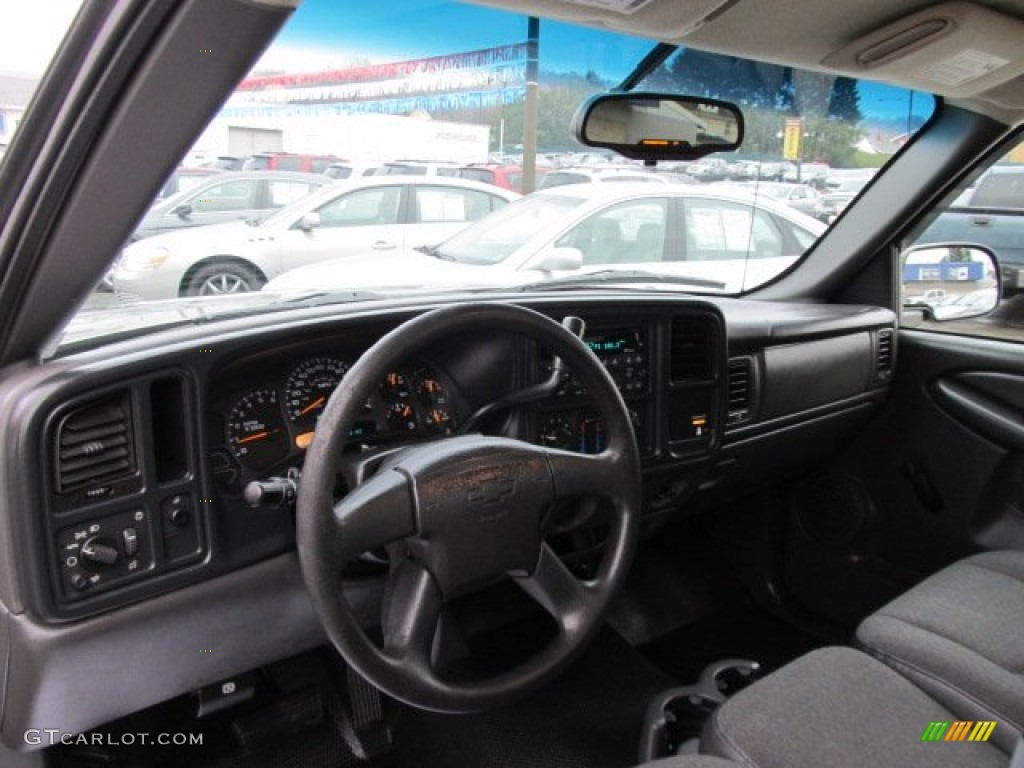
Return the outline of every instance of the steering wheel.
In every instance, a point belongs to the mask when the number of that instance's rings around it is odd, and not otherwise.
[[[346,661],[375,687],[412,706],[442,712],[471,712],[501,706],[539,687],[558,673],[597,631],[608,604],[627,574],[635,546],[640,498],[640,471],[636,441],[626,407],[611,377],[583,342],[553,320],[531,310],[506,304],[465,304],[433,310],[408,321],[380,339],[352,366],[325,406],[307,454],[297,498],[297,542],[303,577],[326,633]],[[604,420],[608,444],[599,454],[587,455],[546,448],[509,438],[469,435],[446,438],[405,449],[386,462],[378,472],[336,502],[333,495],[346,437],[369,395],[386,374],[425,345],[437,343],[465,328],[512,332],[534,341],[566,362],[585,387]],[[482,680],[446,681],[440,675],[431,656],[443,603],[508,575],[553,616],[558,629],[545,647],[511,670]],[[607,499],[612,512],[605,552],[594,580],[578,581],[542,539],[542,523],[554,501],[584,497]],[[382,646],[369,639],[343,596],[341,572],[345,563],[363,552],[397,542],[402,561],[392,564],[381,615]]]

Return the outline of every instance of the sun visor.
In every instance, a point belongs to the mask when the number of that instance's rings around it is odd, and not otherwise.
[[[684,3],[659,0],[471,0],[475,4],[488,6],[523,14],[555,19],[624,32],[667,42],[680,42],[682,38],[713,18],[738,0],[688,0]]]
[[[1024,58],[1021,53],[1024,36],[1024,21],[973,3],[956,1],[943,3],[906,17],[860,38],[826,57],[821,63],[830,69],[869,79],[879,79],[907,87],[954,97],[969,97],[998,86],[1024,73]]]

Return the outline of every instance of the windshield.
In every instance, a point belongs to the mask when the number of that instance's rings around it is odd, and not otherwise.
[[[664,275],[658,290],[741,295],[771,282],[795,265],[842,213],[847,201],[826,199],[833,192],[856,195],[928,119],[936,104],[931,95],[684,48],[643,77],[635,88],[733,101],[744,114],[746,133],[740,149],[691,162],[660,162],[654,168],[575,142],[569,129],[577,107],[589,96],[615,89],[653,49],[655,42],[605,31],[443,0],[404,0],[356,8],[329,0],[304,0],[274,42],[187,151],[158,194],[169,198],[227,168],[257,170],[219,194],[160,210],[124,236],[124,247],[110,254],[110,268],[74,317],[65,338],[101,340],[145,332],[151,304],[176,316],[217,318],[223,294],[255,294],[245,305],[254,313],[302,292],[388,297],[401,292],[498,291],[557,280],[551,290],[580,290],[590,274],[607,286],[621,269],[624,291],[639,273]],[[316,177],[320,183],[303,185],[284,175]],[[542,197],[532,190],[551,187],[562,194]],[[303,196],[320,187],[315,204]]]
[[[507,207],[475,225],[463,230],[441,244],[434,249],[439,257],[467,264],[496,264],[505,260],[530,240],[566,218],[576,208],[585,202],[585,198],[545,195],[534,195]]]

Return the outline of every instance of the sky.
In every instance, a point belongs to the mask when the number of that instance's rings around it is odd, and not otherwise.
[[[257,68],[281,71],[313,71],[350,66],[355,62],[381,63],[442,55],[524,42],[527,38],[526,16],[445,0],[392,0],[386,3],[349,3],[345,10],[345,24],[338,23],[338,0],[305,0]],[[654,45],[653,41],[611,32],[542,20],[540,26],[540,69],[557,72],[595,72],[603,81],[617,85]],[[906,91],[872,83],[861,83],[861,109],[868,118],[906,120],[909,106],[922,121],[932,110],[931,100],[923,97],[909,105]]]
[[[443,0],[392,0],[386,3],[348,3],[344,13],[345,23],[338,22],[338,0],[305,0],[274,44],[283,47],[283,52],[269,51],[259,66],[274,69],[297,69],[296,64],[321,62],[328,67],[341,66],[360,60],[376,63],[422,58],[525,42],[527,38],[527,22],[525,16]],[[554,22],[542,21],[540,37],[541,67],[554,71],[594,71],[603,79],[616,82],[622,79],[655,43],[651,41],[598,30],[583,30]]]
[[[387,2],[347,2],[341,7],[340,0],[305,0],[258,65],[258,69],[310,71],[349,66],[357,62],[379,63],[442,55],[524,42],[528,36],[525,16],[444,0],[391,0]],[[651,41],[595,29],[585,29],[542,20],[540,38],[541,69],[549,71],[595,72],[603,81],[618,83],[653,45]],[[32,0],[19,6],[16,16],[0,23],[0,73],[40,76],[83,0]],[[893,117],[908,114],[904,92],[866,83],[862,89],[861,108]],[[926,99],[919,99],[913,106],[916,114],[924,114]],[[339,22],[339,8],[344,7],[344,23]]]

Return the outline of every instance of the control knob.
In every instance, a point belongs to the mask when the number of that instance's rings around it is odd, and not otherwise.
[[[115,566],[120,554],[115,541],[107,536],[93,536],[85,541],[80,548],[80,556],[83,563],[92,570],[96,571]]]

